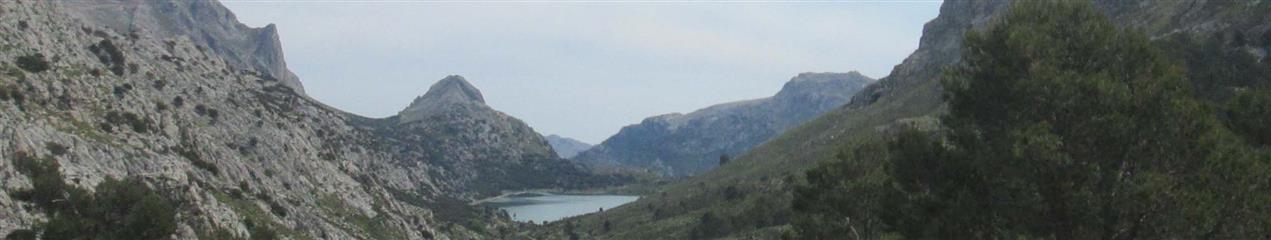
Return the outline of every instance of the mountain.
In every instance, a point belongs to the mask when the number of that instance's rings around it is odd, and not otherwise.
[[[727,234],[730,238],[749,239],[778,239],[790,217],[791,183],[806,170],[861,142],[885,138],[901,126],[929,127],[938,123],[937,117],[945,111],[939,75],[943,68],[958,63],[962,53],[962,42],[968,30],[983,29],[1012,2],[1004,0],[973,0],[969,1],[944,1],[938,16],[925,25],[918,49],[893,69],[890,75],[865,88],[847,104],[790,130],[734,159],[728,164],[690,179],[669,184],[658,189],[655,197],[643,198],[631,204],[535,230],[532,234],[546,238],[566,236],[567,229],[591,239],[689,239],[703,219],[724,220],[733,227]],[[1186,72],[1195,85],[1215,85],[1215,93],[1198,92],[1202,94],[1219,96],[1248,87],[1267,87],[1267,77],[1239,78],[1256,75],[1223,73],[1234,71],[1259,71],[1267,69],[1266,52],[1271,46],[1271,20],[1271,1],[1133,1],[1095,0],[1093,5],[1121,27],[1139,29],[1188,67]],[[618,226],[603,232],[602,225]],[[1246,68],[1234,68],[1230,66],[1251,66]]]
[[[217,1],[146,1],[124,0],[103,0],[99,1],[78,1],[71,4],[64,4],[66,13],[92,24],[125,35],[147,35],[157,38],[172,38],[182,36],[188,37],[195,45],[213,51],[231,66],[237,69],[260,72],[303,94],[304,90],[297,76],[287,69],[277,31],[273,24],[260,28],[253,28],[238,22],[235,15]]]
[[[466,239],[505,238],[514,226],[508,217],[467,203],[505,191],[533,188],[569,188],[614,182],[622,179],[587,174],[581,166],[557,157],[542,137],[520,121],[485,106],[478,91],[460,77],[447,77],[396,116],[376,119],[349,114],[306,97],[295,82],[288,81],[273,28],[250,29],[234,20],[229,11],[214,1],[15,1],[0,5],[0,37],[0,183],[0,236],[41,233],[45,226],[64,233],[100,236],[152,226],[167,226],[171,232],[151,232],[159,238],[192,239],[196,238],[383,239]]]
[[[711,169],[718,165],[721,155],[738,155],[801,123],[844,104],[858,91],[875,80],[856,72],[843,73],[802,73],[789,80],[777,94],[771,97],[715,105],[686,114],[668,114],[647,118],[638,124],[625,127],[599,145],[579,154],[570,160],[596,165],[631,167],[647,169],[663,175],[674,176],[694,175]]]
[[[553,134],[546,137],[546,139],[559,156],[566,159],[574,157],[579,153],[592,147],[592,145],[578,140]]]
[[[398,153],[400,160],[405,161],[397,171],[408,176],[435,175],[429,167],[440,167],[445,170],[434,181],[448,183],[447,188],[467,198],[495,195],[503,190],[578,186],[604,180],[594,179],[580,166],[557,156],[546,139],[520,120],[493,109],[485,104],[483,96],[479,90],[461,76],[454,75],[443,78],[430,87],[424,95],[418,97],[397,115],[382,119],[365,119],[356,124],[372,131],[383,140],[377,145],[385,147],[384,151]],[[426,163],[420,168],[415,162]]]

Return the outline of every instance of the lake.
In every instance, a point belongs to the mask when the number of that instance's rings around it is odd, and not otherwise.
[[[609,195],[567,195],[540,193],[529,193],[502,197],[486,201],[484,205],[495,207],[507,211],[514,221],[525,222],[532,221],[536,223],[541,223],[545,221],[554,221],[573,216],[596,212],[602,208],[607,210],[637,200],[639,196]]]

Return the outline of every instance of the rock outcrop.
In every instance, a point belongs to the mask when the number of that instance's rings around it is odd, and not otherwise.
[[[269,77],[278,79],[286,86],[292,88],[303,95],[304,91],[297,76],[287,69],[277,31],[273,24],[260,28],[253,28],[238,22],[234,14],[217,1],[178,1],[96,0],[94,1],[69,1],[63,4],[68,13],[90,24],[113,30],[118,33],[127,35],[142,34],[158,38],[188,37],[195,45],[208,48],[237,69],[258,71]]]
[[[628,126],[602,143],[578,155],[570,160],[595,165],[644,168],[660,175],[675,176],[693,175],[714,168],[722,155],[738,155],[789,129],[824,112],[837,108],[848,101],[855,93],[874,80],[855,72],[843,73],[802,73],[789,80],[778,93],[772,97],[714,105],[688,114],[668,114],[647,118],[639,124]]]

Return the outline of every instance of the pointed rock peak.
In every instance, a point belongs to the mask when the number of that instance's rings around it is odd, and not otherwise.
[[[462,77],[457,75],[451,75],[433,84],[425,94],[416,98],[406,109],[399,113],[402,122],[408,122],[420,119],[423,119],[436,114],[448,111],[454,107],[467,106],[467,107],[478,106],[478,108],[486,108],[484,100],[480,91]]]
[[[480,91],[462,77],[457,75],[451,75],[439,81],[430,87],[428,91],[416,101],[425,100],[440,102],[468,102],[485,103],[482,95]]]
[[[784,85],[782,89],[777,95],[778,97],[787,96],[794,96],[814,94],[823,94],[832,92],[843,91],[846,89],[858,88],[873,82],[876,80],[855,71],[845,73],[817,73],[809,72],[801,73],[793,78]]]

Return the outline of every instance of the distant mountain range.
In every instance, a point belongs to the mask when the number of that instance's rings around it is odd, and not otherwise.
[[[667,176],[693,175],[714,168],[722,155],[738,155],[793,127],[830,110],[840,107],[859,91],[875,80],[856,72],[843,73],[802,73],[789,80],[777,94],[771,97],[715,105],[686,114],[674,113],[647,118],[640,123],[622,128],[618,133],[596,146],[575,156],[571,160],[592,165],[645,169],[654,173]]]
[[[553,134],[545,137],[546,139],[559,156],[563,158],[571,158],[575,156],[579,153],[592,147],[592,145],[575,139],[564,137]]]

